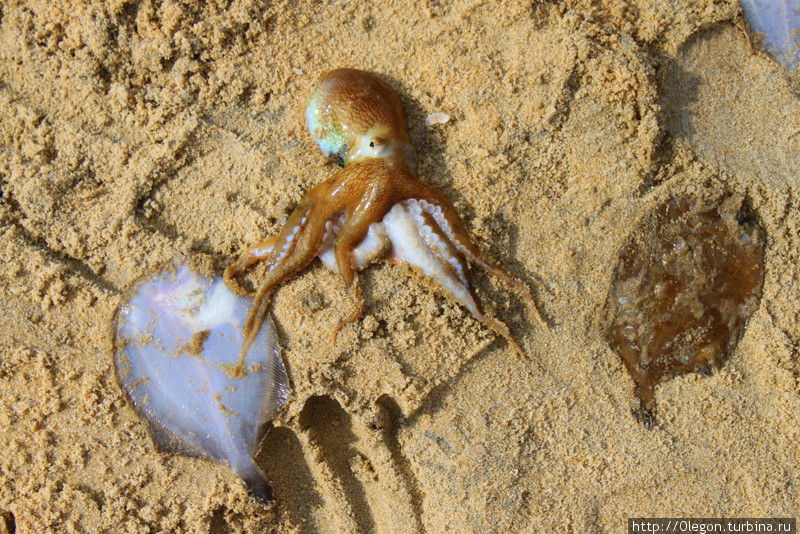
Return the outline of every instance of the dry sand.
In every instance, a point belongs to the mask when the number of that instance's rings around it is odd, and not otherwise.
[[[750,41],[735,0],[580,0],[485,3],[473,0],[393,2],[391,8],[360,3],[270,2],[257,0],[60,2],[0,2],[0,494],[0,532],[102,532],[407,531],[621,532],[630,516],[800,516],[800,312],[798,263],[800,232],[800,85]],[[306,133],[302,111],[308,90],[320,72],[342,65],[371,70],[389,80],[407,104],[423,177],[446,192],[489,252],[534,289],[552,328],[540,326],[514,293],[478,273],[474,277],[480,299],[510,326],[528,354],[523,358],[410,270],[383,262],[363,274],[368,315],[331,342],[327,332],[353,305],[337,277],[316,264],[279,290],[274,309],[295,394],[257,455],[276,491],[275,507],[257,503],[225,465],[159,454],[116,383],[112,365],[110,326],[126,285],[177,254],[192,250],[219,268],[251,243],[273,233],[304,192],[334,172]],[[711,376],[684,375],[657,388],[658,428],[648,430],[634,419],[633,383],[602,334],[603,310],[618,251],[644,214],[672,195],[712,196],[727,192],[749,195],[768,235],[763,301],[729,363]],[[447,112],[450,122],[426,127],[426,115]]]

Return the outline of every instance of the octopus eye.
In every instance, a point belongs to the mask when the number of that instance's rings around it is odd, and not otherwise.
[[[373,141],[371,141],[369,145],[371,149],[375,147],[375,142]]]
[[[369,144],[370,148],[380,147],[384,145],[385,141],[381,138],[380,137],[376,137],[371,140]]]

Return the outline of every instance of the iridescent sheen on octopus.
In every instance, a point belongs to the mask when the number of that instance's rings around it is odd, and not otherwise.
[[[533,301],[526,285],[515,279],[478,248],[452,205],[438,190],[418,178],[416,156],[408,135],[404,111],[399,97],[388,85],[369,73],[352,69],[337,69],[323,75],[312,90],[306,112],[311,135],[325,154],[340,157],[345,166],[330,178],[307,193],[289,217],[277,237],[270,238],[255,246],[225,270],[224,280],[237,293],[246,293],[234,279],[256,262],[265,261],[269,264],[257,290],[245,327],[245,340],[238,367],[241,373],[244,357],[259,329],[276,288],[319,256],[326,265],[340,274],[345,284],[353,287],[358,305],[355,311],[340,322],[335,331],[362,316],[364,305],[355,273],[390,249],[395,260],[412,264],[440,285],[478,320],[503,337],[517,350],[521,350],[504,323],[484,313],[470,290],[463,257],[522,291],[527,301]]]

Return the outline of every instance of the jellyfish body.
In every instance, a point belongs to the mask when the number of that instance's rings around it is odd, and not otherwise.
[[[280,354],[274,325],[268,317],[248,352],[248,372],[241,378],[231,378],[231,367],[236,363],[243,341],[243,325],[251,304],[250,299],[234,295],[219,278],[212,279],[198,275],[179,262],[162,272],[145,278],[132,288],[129,299],[120,307],[117,320],[117,345],[115,360],[119,380],[140,415],[147,423],[156,444],[162,451],[208,458],[229,463],[232,470],[247,483],[254,494],[269,501],[270,490],[263,474],[252,459],[265,426],[289,396],[288,380]]]
[[[800,63],[800,0],[741,0],[741,6],[752,30],[763,36],[762,42],[766,50],[777,60],[790,69],[796,69]]]

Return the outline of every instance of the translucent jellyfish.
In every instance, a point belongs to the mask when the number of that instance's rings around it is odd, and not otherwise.
[[[767,51],[777,60],[792,70],[800,64],[800,0],[741,0],[741,6],[752,30],[764,36],[762,42]]]
[[[177,262],[164,271],[140,280],[131,290],[129,298],[118,311],[115,360],[119,381],[147,426],[158,448],[163,451],[227,462],[235,473],[245,481],[254,495],[268,501],[272,495],[263,473],[252,459],[266,425],[288,398],[289,386],[272,321],[268,317],[247,354],[246,375],[241,378],[231,378],[231,367],[236,364],[243,341],[243,325],[252,300],[234,295],[219,278],[209,279],[193,272],[186,266]]]
[[[611,346],[621,357],[635,384],[641,407],[636,413],[648,426],[652,424],[655,410],[655,388],[659,383],[681,374],[692,372],[708,373],[722,366],[734,350],[760,300],[764,277],[764,260],[765,234],[748,202],[730,196],[715,206],[704,206],[689,198],[671,199],[647,215],[622,248],[608,297],[606,333]]]

